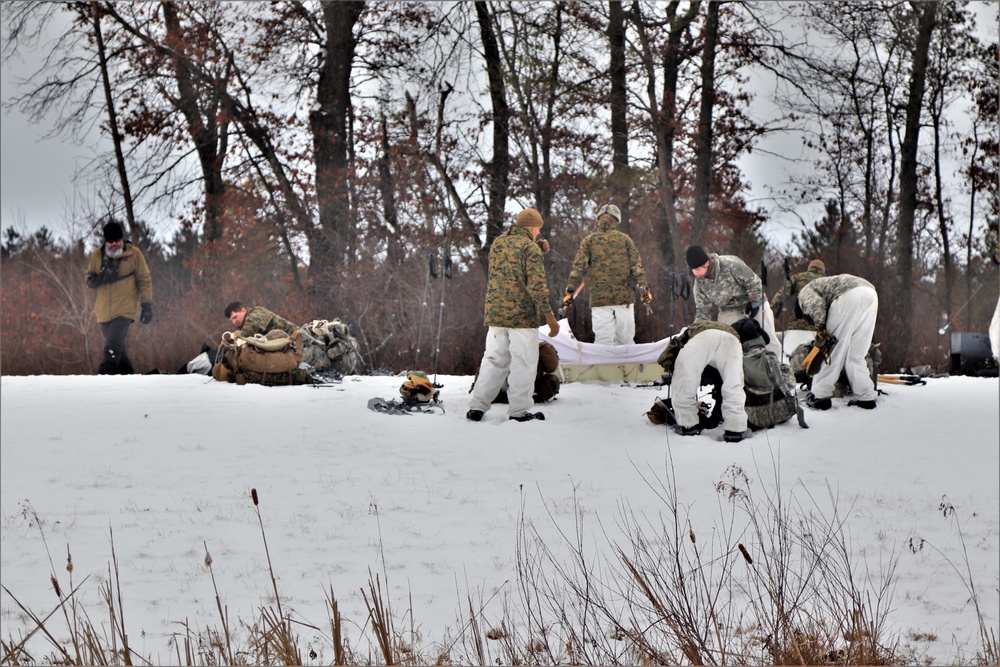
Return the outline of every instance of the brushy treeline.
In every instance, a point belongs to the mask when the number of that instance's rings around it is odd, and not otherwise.
[[[314,312],[304,291],[296,285],[267,235],[249,235],[230,250],[208,254],[199,249],[190,257],[158,247],[146,250],[154,282],[155,319],[151,325],[133,324],[127,344],[137,372],[179,372],[206,344],[217,346],[223,332],[232,328],[222,311],[232,299],[267,307],[300,324],[316,319],[338,319],[355,324],[361,353],[372,372],[401,372],[414,367],[443,374],[474,374],[482,353],[485,328],[481,321],[486,279],[482,270],[454,265],[447,272],[439,255],[434,262],[435,278],[429,272],[430,259],[425,255],[392,267],[373,260],[360,267],[357,275],[343,277],[343,312]],[[0,372],[10,375],[94,373],[100,361],[102,339],[93,311],[94,296],[83,280],[88,255],[99,242],[92,238],[69,243],[55,240],[44,231],[26,239],[7,239],[0,262]],[[914,360],[946,372],[949,368],[949,336],[938,333],[940,313],[936,305],[941,284],[923,284],[926,296],[918,301]],[[672,295],[668,285],[652,286],[655,297],[652,312],[637,308],[637,343],[658,340],[677,332],[693,315],[693,301]],[[970,321],[972,331],[986,331],[996,302],[988,281],[997,277],[993,265],[983,264],[973,280],[984,287],[967,300],[960,322]],[[593,340],[585,292],[566,316],[579,340]],[[887,338],[888,325],[880,318],[892,308],[883,301],[876,336],[886,354],[881,370],[894,373],[892,340]],[[556,259],[554,273],[568,276],[571,250]],[[769,292],[778,290],[780,266],[770,269]],[[553,279],[553,307],[558,307],[559,281]]]

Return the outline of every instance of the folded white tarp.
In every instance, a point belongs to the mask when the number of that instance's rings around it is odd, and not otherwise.
[[[661,379],[663,370],[656,361],[669,342],[670,337],[655,342],[620,346],[601,345],[579,341],[575,338],[567,320],[562,318],[559,322],[560,332],[555,338],[549,338],[547,325],[539,328],[539,340],[548,342],[555,347],[560,361],[559,375],[563,382],[586,381],[614,382],[618,381],[649,382]],[[788,363],[790,355],[799,345],[811,342],[815,336],[815,331],[789,330],[784,335],[784,363]],[[782,331],[777,335],[782,338]]]
[[[574,336],[567,320],[562,318],[559,322],[560,332],[555,338],[549,338],[547,325],[539,328],[539,340],[548,342],[555,347],[560,361],[559,373],[563,382],[586,381],[590,380],[610,382],[626,380],[634,382],[649,382],[660,379],[663,371],[656,361],[667,345],[669,338],[650,343],[616,346],[602,345],[578,341]]]

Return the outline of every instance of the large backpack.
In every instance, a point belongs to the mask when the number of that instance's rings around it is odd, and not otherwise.
[[[439,391],[424,371],[415,370],[406,372],[406,379],[400,388],[400,395],[403,401],[407,403],[438,403]]]
[[[799,409],[795,392],[795,378],[789,373],[784,373],[773,352],[767,350],[762,339],[756,338],[743,344],[744,389],[746,397],[745,408],[750,426],[756,429],[768,428],[787,421],[797,414]]]
[[[298,367],[302,357],[299,331],[290,335],[280,330],[273,330],[265,334],[257,334],[247,337],[228,332],[223,333],[211,374],[216,380],[240,384],[262,384],[268,386],[279,386],[311,383],[312,379],[306,371]]]
[[[302,345],[302,361],[320,372],[333,371],[344,375],[357,374],[363,363],[358,352],[358,344],[347,325],[338,319],[332,320],[314,320],[301,327]]]

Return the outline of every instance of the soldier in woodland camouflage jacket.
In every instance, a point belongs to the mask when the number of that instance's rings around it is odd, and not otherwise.
[[[259,333],[263,334],[276,329],[284,331],[290,335],[301,327],[263,307],[257,306],[247,309],[241,302],[235,301],[227,305],[224,316],[231,321],[235,327],[241,331],[242,335],[249,337]]]
[[[812,381],[810,404],[818,402],[820,409],[826,409],[834,392],[834,387],[842,371],[846,372],[855,400],[850,403],[868,409],[875,408],[877,393],[865,360],[873,339],[878,307],[878,295],[873,285],[865,279],[847,274],[815,279],[802,289],[798,296],[797,314],[810,321],[820,330],[826,330],[838,339],[829,358]]]
[[[515,225],[493,242],[489,257],[489,271],[484,322],[489,328],[483,357],[467,415],[468,420],[480,421],[506,380],[508,384],[508,418],[520,421],[545,418],[541,413],[531,413],[527,410],[533,405],[532,395],[539,351],[537,328],[542,315],[550,327],[549,335],[554,336],[560,331],[550,304],[542,253],[548,242],[535,240],[544,221],[536,209],[528,208],[518,214]]]
[[[695,278],[693,291],[696,305],[695,321],[716,319],[730,325],[747,316],[759,320],[770,339],[766,347],[780,359],[781,349],[775,330],[773,314],[764,294],[760,277],[749,268],[739,257],[705,252],[700,246],[692,245],[686,250],[686,261]],[[718,308],[718,317],[712,317],[714,308]]]
[[[591,233],[583,239],[575,256],[564,299],[565,306],[571,305],[573,294],[587,276],[589,286],[592,323],[596,344],[617,345],[631,345],[634,341],[635,323],[634,319],[635,287],[639,286],[642,302],[647,305],[653,300],[646,284],[646,277],[639,253],[631,237],[616,229],[622,218],[618,206],[608,204],[598,210],[598,231]]]
[[[815,259],[809,262],[807,270],[791,275],[786,283],[780,288],[771,301],[774,305],[773,313],[776,318],[781,316],[785,301],[788,296],[793,299],[793,303],[789,310],[794,313],[794,305],[802,288],[817,278],[825,277],[825,264],[819,259]],[[793,318],[787,325],[788,330],[816,330],[813,326],[801,318]]]

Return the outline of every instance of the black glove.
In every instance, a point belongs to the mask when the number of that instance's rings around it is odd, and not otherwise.
[[[152,303],[142,303],[141,306],[140,322],[143,324],[149,324],[153,320]]]
[[[87,285],[92,288],[96,288],[105,284],[111,283],[117,281],[117,266],[109,264],[105,264],[101,269],[99,273],[87,275]]]
[[[758,313],[760,309],[759,302],[755,299],[750,299],[747,304],[745,308],[745,312],[751,319],[755,318]]]

